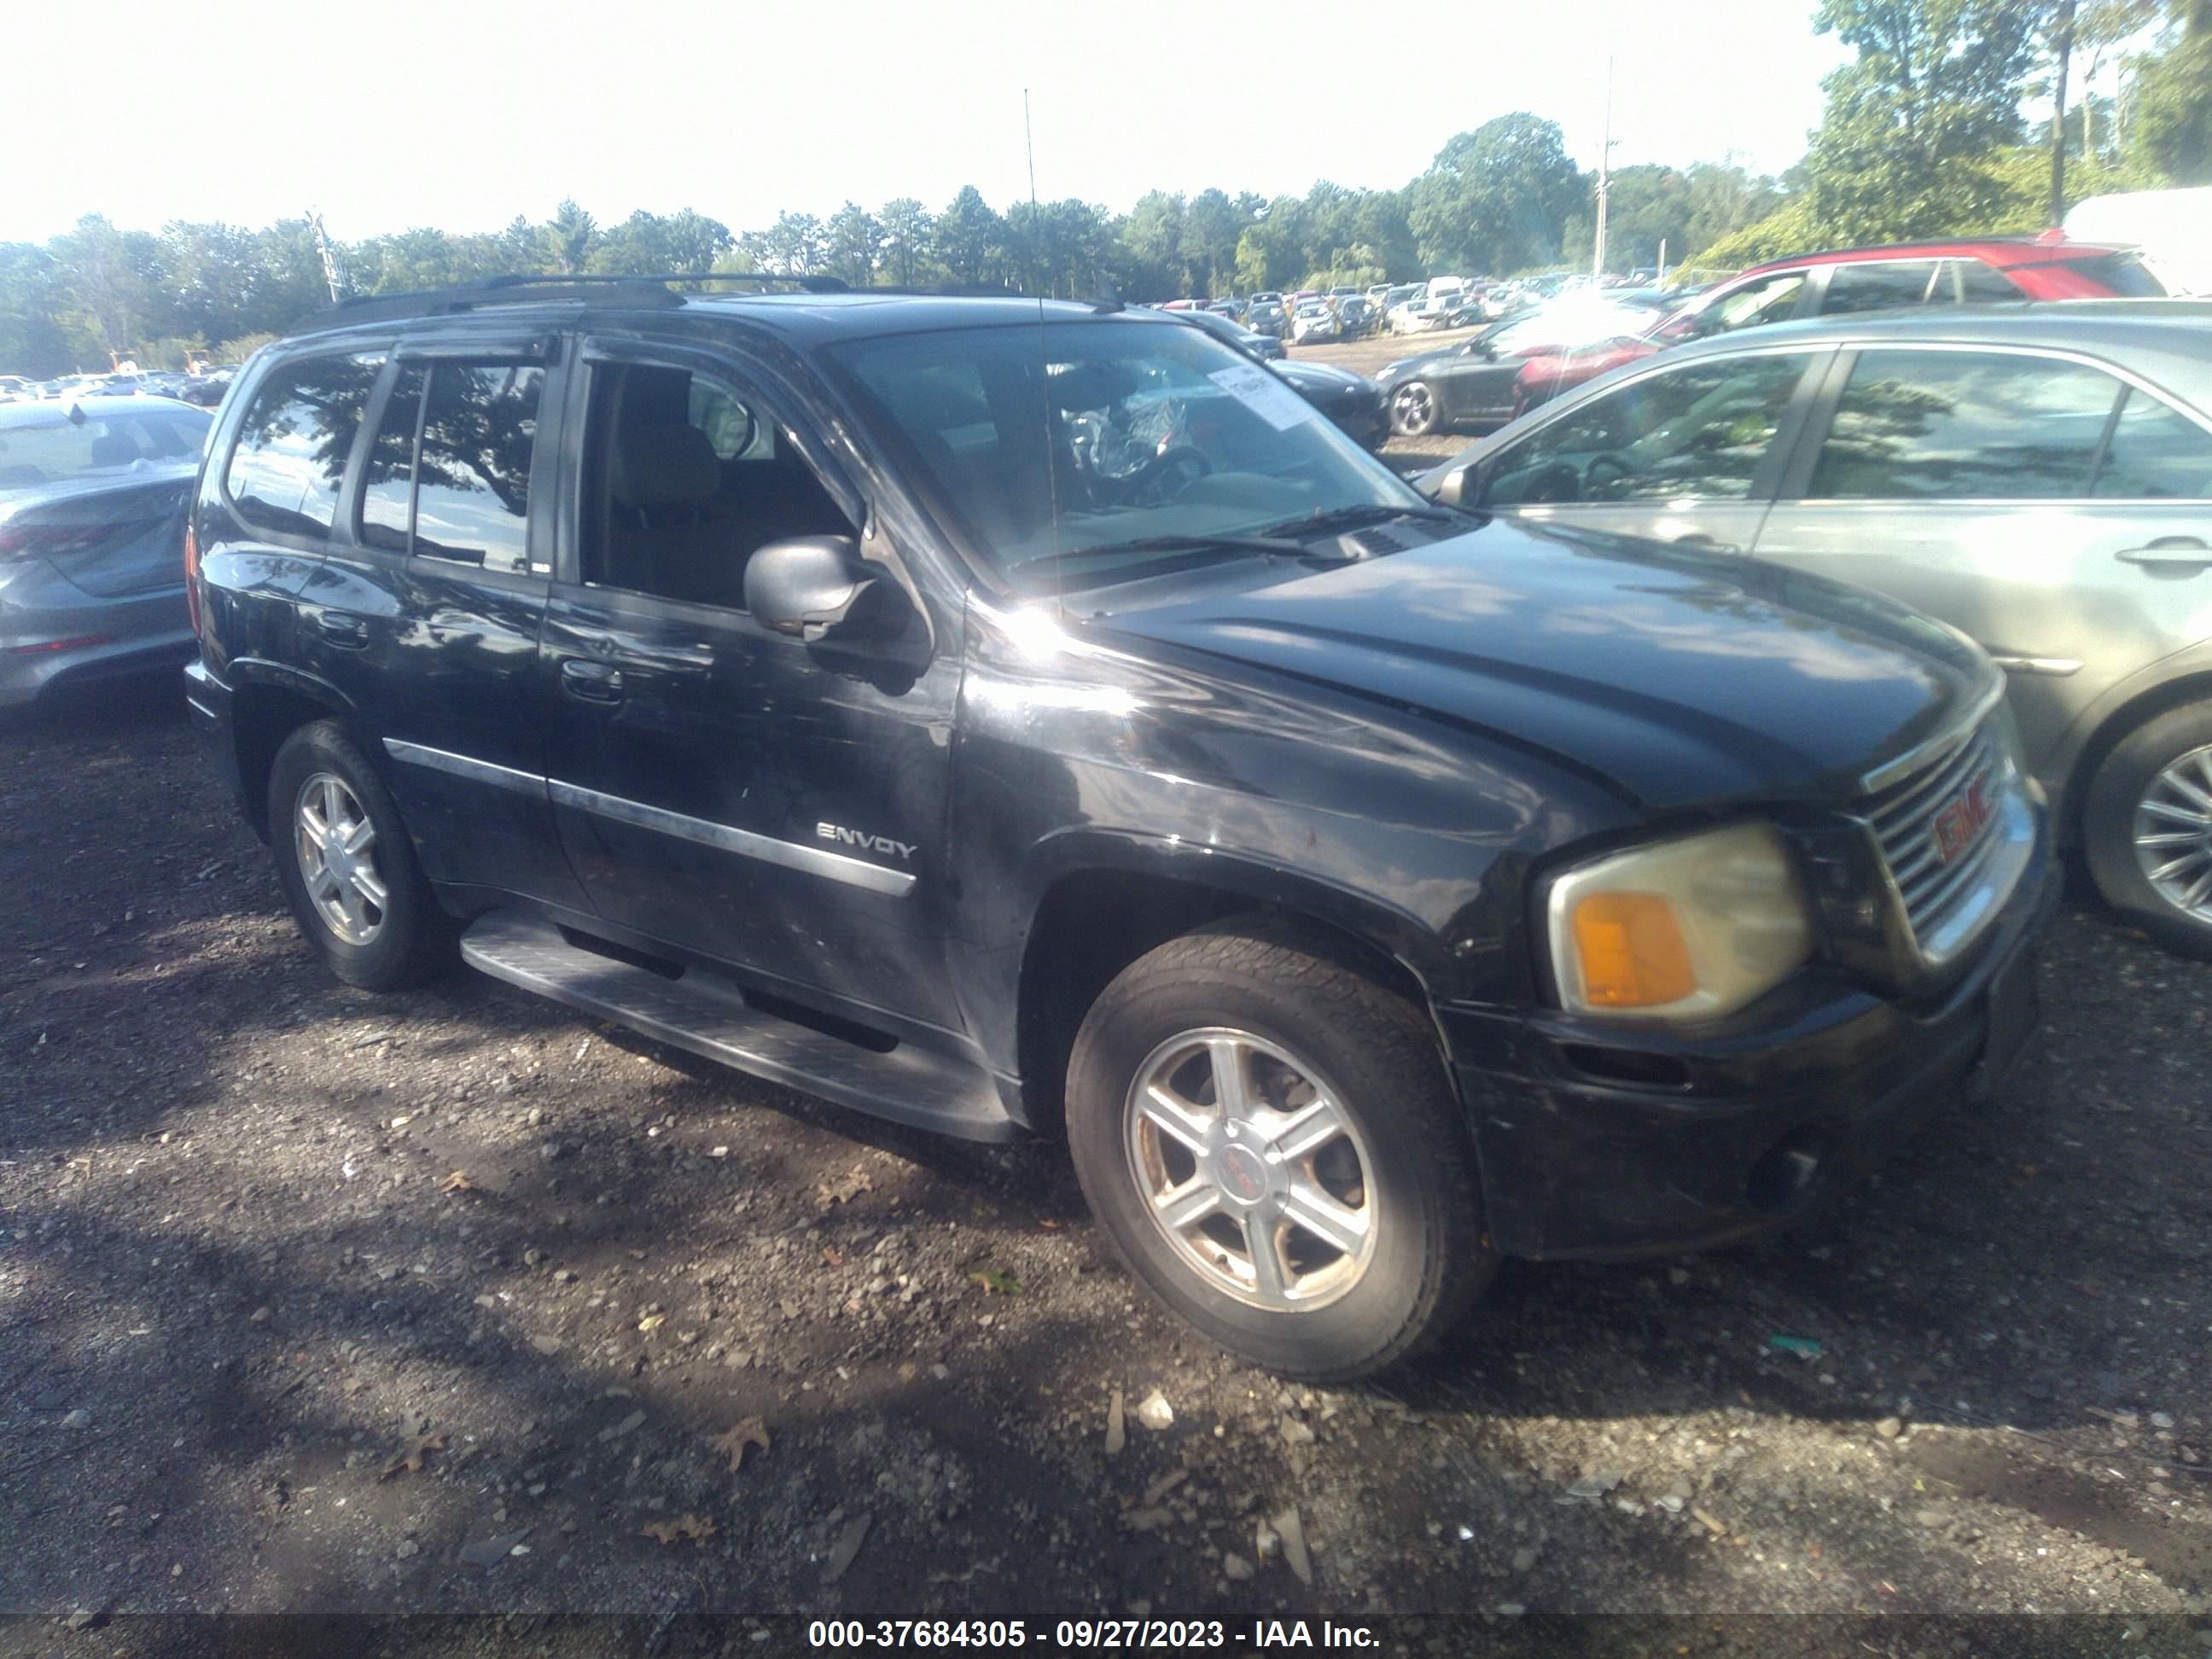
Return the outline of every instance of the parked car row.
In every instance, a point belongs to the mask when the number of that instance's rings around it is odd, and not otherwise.
[[[217,404],[237,369],[235,365],[225,365],[199,374],[170,371],[123,372],[102,374],[74,375],[39,381],[22,376],[0,374],[0,404],[142,395],[167,398],[210,408]]]

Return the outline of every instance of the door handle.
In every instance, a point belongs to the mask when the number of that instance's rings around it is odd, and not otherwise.
[[[319,632],[331,643],[343,648],[356,649],[366,647],[369,641],[368,629],[365,622],[358,617],[347,613],[325,610],[315,612],[315,625]]]
[[[2122,550],[2115,556],[2121,561],[2140,565],[2166,567],[2200,567],[2212,564],[2212,546],[2195,537],[2176,536],[2158,538],[2143,546]]]
[[[1742,550],[1738,544],[1721,541],[1701,532],[1692,532],[1669,538],[1669,544],[1693,547],[1705,550],[1735,553]]]
[[[584,701],[610,703],[620,702],[623,695],[623,678],[620,671],[609,664],[592,659],[569,659],[561,662],[560,677],[563,691],[568,696]]]

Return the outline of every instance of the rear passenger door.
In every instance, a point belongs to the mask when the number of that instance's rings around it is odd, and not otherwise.
[[[957,654],[943,645],[923,664],[803,641],[759,625],[745,611],[744,567],[759,547],[796,536],[860,537],[868,510],[838,453],[801,414],[805,400],[764,369],[700,352],[611,340],[589,345],[570,410],[581,428],[559,572],[544,629],[542,720],[549,733],[550,788],[565,844],[599,916],[623,933],[678,946],[871,1019],[878,1012],[950,1030],[961,1024],[942,950],[944,830]]]
[[[2130,673],[2212,633],[2212,439],[2202,416],[2090,360],[2037,349],[1887,343],[1843,354],[1754,547],[1759,557],[1874,587],[1966,631],[2005,666],[2031,765],[2040,767],[2080,713]]]
[[[479,339],[453,348],[403,346],[380,380],[362,458],[325,559],[302,593],[304,655],[358,708],[428,874],[437,881],[580,905],[582,896],[560,848],[546,793],[538,642],[551,572],[550,470],[537,464],[558,448],[540,428],[559,406],[552,386],[557,373],[544,336]]]

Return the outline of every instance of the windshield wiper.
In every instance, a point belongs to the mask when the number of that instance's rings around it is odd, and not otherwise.
[[[1439,505],[1391,506],[1377,503],[1358,503],[1267,526],[1263,533],[1270,537],[1307,536],[1355,529],[1399,518],[1410,518],[1455,524],[1467,514]]]
[[[1217,552],[1232,556],[1260,556],[1309,559],[1322,556],[1298,541],[1272,536],[1193,534],[1153,536],[1068,550],[1024,559],[1008,568],[1008,574],[1042,567],[1055,567],[1100,556],[1151,553]]]

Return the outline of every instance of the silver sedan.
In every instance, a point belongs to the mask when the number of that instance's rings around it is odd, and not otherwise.
[[[184,514],[211,421],[209,412],[163,398],[115,397],[0,405],[0,708],[27,705],[49,690],[184,664],[195,650],[182,580]]]
[[[1423,477],[1438,498],[1565,528],[1630,533],[1770,567],[1778,591],[1799,571],[1856,583],[1917,606],[1974,638],[2005,668],[2026,756],[2108,902],[2178,948],[2212,957],[2212,302],[2124,299],[1978,308],[1933,307],[1776,326],[1668,351],[1620,368],[1504,428]],[[1946,857],[1945,815],[1977,811],[1970,787],[1955,803],[1931,803],[1931,839],[1912,880],[1972,881]]]

